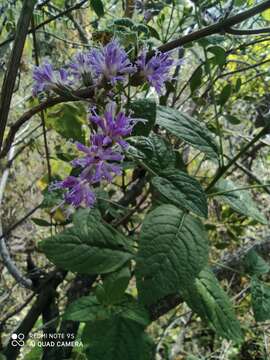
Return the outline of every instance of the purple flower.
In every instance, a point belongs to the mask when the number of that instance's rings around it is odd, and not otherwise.
[[[89,55],[89,59],[92,69],[96,76],[100,79],[104,79],[112,85],[114,85],[118,81],[122,81],[125,79],[125,75],[135,72],[135,68],[131,63],[124,49],[120,46],[116,40],[113,40],[101,49],[92,49]]]
[[[51,89],[55,86],[61,87],[65,85],[67,82],[67,72],[63,69],[61,69],[57,71],[53,70],[52,64],[46,63],[44,65],[38,66],[35,67],[33,73],[33,78],[35,82],[33,88],[33,94],[36,95],[40,92],[45,91],[47,91]]]
[[[144,13],[144,20],[147,22],[149,22],[153,16],[153,12],[152,14],[151,10],[146,10]]]
[[[169,58],[169,55],[164,53],[158,52],[151,58],[147,62],[146,54],[145,49],[140,55],[136,63],[141,76],[145,78],[151,86],[153,86],[160,95],[165,82],[170,79],[170,74],[169,76],[170,69],[174,62],[173,59]]]
[[[103,118],[95,113],[90,116],[90,121],[97,125],[101,130],[104,136],[102,145],[106,146],[110,144],[117,143],[122,147],[125,148],[129,145],[127,142],[123,140],[123,136],[124,137],[131,134],[133,127],[136,123],[136,119],[133,119],[126,115],[122,112],[116,113],[116,104],[112,102],[107,104]]]
[[[96,134],[91,137],[92,145],[88,147],[80,143],[77,143],[78,150],[83,152],[87,155],[72,161],[72,166],[79,166],[83,168],[80,178],[86,179],[92,184],[105,180],[111,182],[113,178],[113,175],[121,175],[121,167],[113,162],[118,162],[122,160],[123,156],[118,152],[114,151],[110,148],[104,148],[103,145],[104,139],[104,135]]]
[[[92,207],[96,200],[95,193],[91,190],[90,185],[86,180],[80,177],[68,176],[65,180],[57,182],[52,186],[56,189],[67,189],[67,192],[65,194],[65,199],[66,203],[73,205],[75,207],[79,207],[83,203],[87,207]]]
[[[91,66],[89,58],[89,53],[78,53],[74,58],[74,60],[69,66],[71,70],[71,74],[77,79],[80,80],[82,79],[85,85],[91,85],[92,81]]]

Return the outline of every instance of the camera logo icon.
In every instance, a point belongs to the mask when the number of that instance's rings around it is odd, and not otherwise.
[[[25,335],[22,333],[18,333],[20,334],[13,333],[11,336],[11,345],[15,347],[16,346],[20,346],[20,347],[24,346],[24,341]]]

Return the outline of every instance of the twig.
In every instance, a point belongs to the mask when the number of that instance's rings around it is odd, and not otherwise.
[[[236,162],[235,165],[245,173],[252,179],[260,185],[264,185],[263,184],[259,178],[253,173],[242,164],[238,162]],[[270,193],[270,188],[269,186],[269,190],[266,186],[265,190],[269,195]]]
[[[174,359],[179,355],[182,350],[184,341],[185,341],[186,331],[187,333],[188,328],[187,328],[190,323],[192,320],[193,313],[191,312],[187,314],[183,327],[177,338],[173,347],[172,348],[170,356],[170,359]]]
[[[74,17],[71,13],[72,12],[69,12],[64,15],[68,18],[69,18],[74,25],[74,26],[78,32],[80,38],[83,44],[89,44],[89,42],[88,38],[85,33],[81,25],[76,21]],[[50,7],[55,10],[59,12],[60,10],[60,9],[52,4],[50,4]]]
[[[224,167],[220,168],[214,178],[207,187],[206,190],[206,192],[210,192],[209,191],[216,183],[227,171],[229,169],[235,164],[242,155],[246,153],[247,150],[259,140],[262,136],[266,135],[269,127],[269,125],[267,125],[256,135],[254,137],[248,144],[243,147],[241,151],[239,151],[237,155],[228,162]]]
[[[124,216],[117,220],[118,219],[111,224],[115,227],[117,227],[121,225],[126,223],[135,212],[137,212],[141,205],[144,203],[148,196],[150,192],[150,188],[145,194],[134,208],[127,212]]]
[[[20,225],[28,218],[37,210],[39,209],[41,204],[39,204],[32,209],[25,215],[15,223],[6,230],[5,233],[1,234],[0,236],[0,240],[1,240],[6,237],[16,228]]]
[[[21,274],[20,270],[18,269],[16,265],[11,258],[5,241],[5,234],[3,234],[1,218],[0,221],[0,254],[4,264],[8,271],[13,277],[17,282],[19,284],[27,288],[31,289],[32,287],[32,281]],[[0,206],[1,206],[4,194],[4,192],[7,182],[9,174],[10,169],[9,167],[4,170],[0,183]],[[12,159],[14,155],[15,147],[13,146],[10,150],[8,158],[8,161]]]
[[[4,326],[7,321],[8,320],[19,313],[20,312],[28,305],[35,296],[37,294],[33,293],[32,292],[22,304],[15,309],[9,313],[8,313],[1,319],[0,324],[0,331],[2,330]]]
[[[228,33],[234,35],[256,35],[261,34],[270,33],[270,29],[268,26],[267,28],[253,29],[240,29],[230,28],[225,31]]]
[[[1,90],[0,107],[0,150],[1,150],[5,129],[7,121],[13,92],[20,62],[28,29],[31,19],[34,7],[36,0],[24,0],[22,9],[18,23],[17,28],[14,45],[12,51],[6,75],[4,79],[3,85]]]
[[[39,24],[35,27],[35,31],[56,20],[74,10],[81,8],[88,0],[82,0],[82,1],[76,4],[75,5],[64,10],[58,14],[50,18]],[[5,45],[10,42],[11,42],[16,38],[13,36],[0,43],[0,47],[4,46]],[[26,33],[28,34],[32,33],[33,29],[31,29]]]
[[[11,258],[5,242],[5,239],[2,234],[2,226],[0,222],[0,233],[1,237],[0,244],[0,253],[4,264],[8,270],[8,271],[17,282],[18,283],[24,287],[31,289],[32,287],[32,281],[21,274],[21,273]]]
[[[50,157],[48,143],[46,133],[45,116],[44,111],[43,109],[40,113],[41,123],[42,127],[44,144],[46,159],[48,174],[48,178],[50,184],[51,181],[51,172]],[[38,44],[36,36],[35,27],[34,17],[32,17],[31,21],[33,32],[32,30],[33,42],[34,54],[35,58],[35,62],[36,66],[39,66],[39,58],[38,53],[39,49],[38,48]]]
[[[0,158],[6,156],[11,146],[17,131],[19,130],[22,125],[23,125],[35,115],[42,111],[47,109],[55,105],[66,102],[75,101],[80,101],[83,99],[91,98],[93,95],[93,88],[88,88],[77,91],[75,91],[71,94],[63,96],[52,97],[37,105],[32,108],[24,113],[10,128],[9,132],[7,136],[2,150],[0,153]]]

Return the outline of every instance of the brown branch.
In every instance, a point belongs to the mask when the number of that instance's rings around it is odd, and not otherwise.
[[[58,320],[59,316],[59,310],[55,295],[54,297],[53,295],[50,300],[44,308],[42,312],[43,332],[44,338],[46,339],[50,339],[50,340],[53,344],[53,346],[44,347],[43,349],[42,360],[47,360],[56,359],[57,345],[57,341],[54,337],[57,331]]]
[[[70,286],[67,292],[67,306],[76,300],[83,296],[88,295],[91,290],[91,288],[95,281],[97,276],[95,275],[90,275],[78,274],[73,281]],[[79,328],[80,323],[75,321],[67,320],[62,320],[59,331],[59,335],[60,333],[63,341],[69,341],[73,335],[75,339]],[[57,347],[55,357],[57,359],[66,359],[70,358],[73,349],[72,345],[64,347]]]
[[[56,294],[56,289],[58,285],[62,282],[67,272],[62,272],[58,270],[52,272],[47,275],[46,279],[41,287],[41,290],[36,300],[32,306],[30,310],[22,321],[17,328],[15,332],[18,334],[23,334],[25,340],[26,340],[31,330],[35,324],[44,309],[49,305]],[[16,360],[20,351],[21,347],[18,345],[12,345],[12,338],[8,343],[3,352],[7,359],[12,360]]]
[[[15,223],[8,228],[3,234],[0,234],[0,240],[1,240],[10,235],[12,231],[20,225],[27,219],[37,210],[39,209],[41,204],[40,204],[36,206],[27,213]]]
[[[1,150],[3,139],[7,121],[13,92],[16,80],[21,58],[23,51],[24,45],[35,4],[36,0],[24,0],[23,5],[17,27],[17,30],[13,47],[6,74],[1,91],[0,106],[0,150]]]
[[[270,7],[270,1],[268,0],[234,16],[227,18],[224,20],[214,24],[206,27],[177,39],[163,45],[157,49],[162,52],[167,52],[186,44],[203,38],[217,33],[226,33],[231,27],[244,21],[262,12]],[[147,56],[151,56],[151,53]]]
[[[253,29],[241,29],[229,28],[225,31],[228,33],[234,35],[240,35],[238,36],[247,35],[256,35],[270,33],[270,29],[268,26],[267,28]]]
[[[9,313],[8,313],[1,319],[0,324],[0,332],[3,331],[3,326],[4,328],[5,324],[9,319],[18,314],[28,305],[35,296],[36,295],[35,293],[31,293],[24,302],[17,307],[12,311]]]
[[[125,8],[124,17],[132,18],[133,14],[134,14],[135,6],[135,1],[133,0],[126,0],[125,3]]]
[[[214,83],[215,82],[219,79],[224,77],[234,75],[234,74],[247,71],[251,69],[254,69],[269,62],[270,62],[270,59],[268,59],[261,61],[261,62],[249,65],[243,68],[238,69],[230,72],[224,73],[218,76],[214,79]]]
[[[61,96],[53,97],[48,99],[36,106],[27,111],[11,126],[8,134],[5,140],[2,151],[0,153],[0,158],[6,156],[11,146],[17,132],[20,128],[23,125],[35,115],[55,105],[66,102],[73,101],[80,101],[87,98],[91,98],[93,94],[91,87],[77,91],[72,94]]]

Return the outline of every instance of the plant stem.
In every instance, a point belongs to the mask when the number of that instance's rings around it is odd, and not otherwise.
[[[9,113],[11,102],[16,80],[21,58],[29,26],[36,1],[37,0],[24,0],[23,5],[20,16],[17,26],[17,30],[13,47],[10,59],[8,65],[7,70],[1,91],[0,104],[0,151],[1,149]]]
[[[216,183],[227,171],[232,166],[233,166],[240,157],[253,145],[263,136],[266,135],[269,125],[268,125],[263,128],[262,129],[249,143],[245,146],[243,148],[237,155],[228,162],[228,164],[219,169],[219,170],[214,178],[207,187],[205,191],[208,192]]]
[[[268,184],[262,184],[252,185],[236,188],[224,191],[213,193],[208,194],[208,197],[211,197],[218,196],[232,192],[246,190],[257,188],[265,188],[270,187],[270,183]]]

